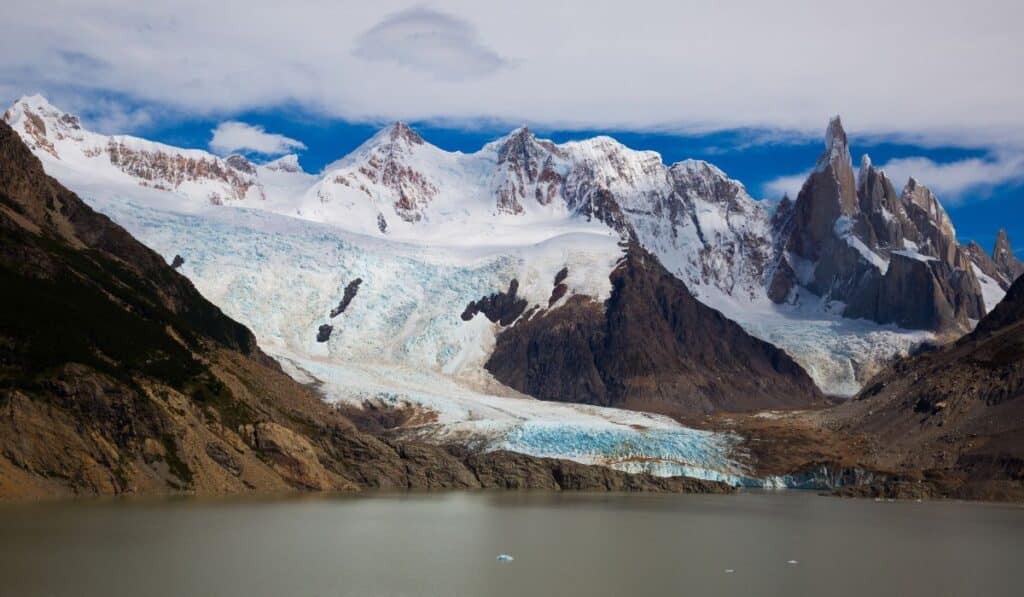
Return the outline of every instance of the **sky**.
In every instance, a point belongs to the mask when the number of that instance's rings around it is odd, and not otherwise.
[[[422,3],[396,0],[295,2],[163,0],[39,0],[6,6],[0,26],[0,101],[38,92],[103,132],[125,132],[222,153],[241,150],[264,158],[295,151],[310,172],[351,150],[381,125],[396,119],[412,122],[428,140],[444,148],[470,150],[522,123],[557,141],[608,132],[633,148],[658,150],[668,162],[689,157],[708,159],[745,183],[755,197],[772,197],[794,190],[821,150],[821,137],[829,116],[841,113],[857,157],[865,150],[900,183],[911,173],[934,189],[949,209],[963,241],[975,239],[988,249],[1000,224],[1024,242],[1024,77],[1017,76],[1024,57],[1019,35],[1024,3],[1007,0],[864,0],[854,3],[827,0],[725,1],[520,1],[509,3],[450,0]]]

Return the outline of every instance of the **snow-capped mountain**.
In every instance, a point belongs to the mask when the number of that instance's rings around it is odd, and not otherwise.
[[[197,198],[216,204],[264,197],[256,173],[256,169],[243,156],[233,156],[223,159],[202,150],[182,149],[130,136],[118,135],[111,136],[101,135],[85,130],[76,116],[68,114],[53,106],[42,95],[23,97],[4,113],[3,118],[22,138],[37,155],[44,155],[71,168],[91,171],[98,177],[136,182],[140,185],[177,193],[190,198]]]
[[[39,155],[49,172],[169,257],[181,252],[197,286],[255,331],[260,339],[318,359],[339,359],[346,349],[363,355],[388,345],[387,354],[447,375],[478,375],[499,331],[475,320],[464,325],[448,313],[423,316],[425,303],[438,300],[471,301],[504,289],[514,277],[529,305],[547,310],[554,277],[570,258],[568,293],[605,300],[620,237],[632,238],[653,254],[695,297],[739,323],[749,333],[788,351],[827,394],[852,394],[881,364],[932,336],[931,325],[917,330],[842,316],[847,306],[814,271],[819,263],[792,238],[839,239],[836,254],[879,272],[904,254],[939,259],[952,230],[940,205],[918,190],[897,198],[884,174],[866,163],[856,181],[841,125],[830,127],[827,151],[813,177],[840,180],[827,198],[813,193],[778,206],[753,199],[739,183],[711,164],[693,159],[667,166],[656,152],[633,150],[606,136],[555,145],[522,127],[472,153],[448,152],[430,144],[401,122],[386,128],[317,175],[304,173],[293,155],[259,166],[238,157],[220,158],[203,151],[178,149],[130,137],[108,137],[84,131],[78,121],[36,97],[19,100],[4,116]],[[256,209],[323,225],[383,260],[379,266],[402,277],[443,264],[472,278],[475,290],[457,299],[419,291],[410,296],[396,287],[376,299],[381,312],[354,337],[327,317],[352,278],[369,278],[354,265],[344,280],[326,272],[313,289],[292,284],[278,300],[289,304],[260,304],[263,293],[250,271],[215,268],[219,248],[214,240],[202,249],[186,234],[170,239],[152,223],[162,217],[124,204],[204,216],[229,207]],[[142,164],[160,164],[158,170],[126,166],[119,145],[128,147]],[[837,207],[823,218],[793,217],[830,201]],[[583,239],[597,252],[570,250],[569,238]],[[336,328],[325,343],[314,341],[323,324]],[[364,282],[359,295],[366,299],[381,286]],[[411,356],[424,342],[440,350]],[[197,250],[209,267],[196,268]],[[864,220],[874,235],[863,241]],[[997,299],[997,284],[984,301]],[[282,254],[280,261],[303,267]],[[276,245],[267,238],[261,252]],[[291,229],[284,219],[274,226]]]

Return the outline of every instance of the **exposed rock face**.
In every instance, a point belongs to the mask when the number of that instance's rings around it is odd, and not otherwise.
[[[998,306],[980,322],[974,331],[953,344],[897,362],[891,369],[874,378],[855,400],[839,408],[836,413],[839,429],[869,434],[876,438],[883,451],[879,458],[889,467],[924,471],[925,478],[939,479],[948,494],[964,497],[999,497],[1004,494],[1024,495],[1024,279],[1018,279]]]
[[[252,175],[256,175],[256,167],[243,156],[238,154],[233,154],[225,158],[226,163],[233,168],[241,172]]]
[[[1007,234],[1005,229],[1000,229],[998,233],[996,242],[993,251],[992,259],[998,271],[1005,280],[1010,284],[1017,280],[1024,272],[1024,263],[1015,257]]]
[[[343,296],[337,307],[333,308],[330,313],[330,317],[333,318],[339,315],[345,311],[355,297],[362,282],[362,278],[356,278],[348,283],[344,291]]]
[[[991,258],[981,246],[972,241],[965,250],[969,260],[981,273],[990,278],[1004,290],[1008,290],[1015,280],[1024,274],[1024,263],[1015,257],[1008,238],[1005,229],[999,229]]]
[[[100,135],[83,130],[77,117],[64,113],[38,95],[21,99],[4,114],[4,121],[23,133],[23,138],[30,139],[33,146],[58,160],[68,157],[91,159],[108,159],[109,163],[144,186],[177,192],[188,187],[191,193],[202,193],[205,200],[215,204],[251,198],[263,198],[263,190],[257,179],[254,166],[239,154],[223,159],[200,150],[183,150],[133,137]]]
[[[981,289],[972,267],[968,251],[959,245],[950,219],[932,192],[912,178],[899,196],[887,176],[864,155],[856,185],[845,132],[837,117],[828,126],[825,150],[792,206],[781,205],[772,224],[781,243],[768,283],[768,297],[777,302],[798,300],[800,287],[827,299],[845,302],[844,316],[869,319],[881,323],[895,323],[903,327],[939,331],[964,331],[986,312]]]
[[[507,292],[498,292],[491,295],[469,303],[461,315],[462,320],[469,321],[478,313],[482,313],[491,321],[507,327],[523,314],[528,304],[527,300],[517,296],[519,284],[517,279],[512,279]]]
[[[524,202],[530,200],[542,205],[547,205],[561,195],[562,175],[556,170],[555,159],[565,157],[556,146],[547,142],[538,141],[528,128],[522,127],[510,135],[499,148],[497,154],[497,163],[498,167],[494,184],[496,199],[496,209],[499,213],[516,214],[525,213]]]
[[[4,290],[0,295],[0,498],[109,494],[189,492],[207,494],[296,489],[354,490],[363,487],[460,487],[503,486],[549,487],[548,478],[565,479],[558,487],[596,489],[615,487],[642,490],[729,490],[721,484],[649,479],[551,460],[515,457],[516,466],[507,465],[508,455],[458,455],[438,446],[390,442],[361,431],[307,387],[297,384],[258,349],[249,330],[225,316],[157,255],[44,174],[40,163],[8,125],[0,123],[0,284]],[[489,471],[482,481],[473,470]]]
[[[997,281],[1004,290],[1009,289],[1009,283],[1004,279],[1000,270],[992,259],[978,243],[971,241],[966,248],[967,253],[969,257],[982,273]]]
[[[324,343],[328,341],[330,337],[333,330],[333,326],[327,324],[323,324],[319,326],[316,338],[316,341],[320,343]]]
[[[424,211],[438,194],[440,190],[426,175],[409,164],[408,159],[419,147],[425,145],[423,139],[403,122],[397,122],[379,133],[365,145],[356,169],[336,175],[332,181],[335,184],[361,189],[371,201],[378,199],[370,188],[377,185],[388,193],[388,198],[398,216],[409,223],[421,220]],[[320,198],[326,202],[326,194]]]
[[[742,328],[693,298],[682,282],[667,272],[651,254],[635,243],[629,247],[626,258],[611,274],[613,293],[604,305],[582,295],[572,296],[563,306],[525,317],[499,334],[494,352],[485,366],[500,382],[541,399],[619,406],[688,415],[719,411],[739,411],[772,408],[800,408],[819,403],[821,399],[811,379],[784,352],[743,332]]]
[[[552,292],[548,302],[548,306],[551,307],[563,297],[564,297],[568,290],[568,286],[565,282],[568,275],[568,267],[564,267],[555,275]]]
[[[868,224],[864,229],[865,233],[875,241],[868,245],[877,246],[883,254],[887,251],[903,249],[907,240],[919,244],[920,238],[918,230],[908,215],[901,197],[896,191],[891,181],[884,172],[873,167],[869,156],[865,154],[862,158],[858,179],[857,193],[861,212],[867,216]]]

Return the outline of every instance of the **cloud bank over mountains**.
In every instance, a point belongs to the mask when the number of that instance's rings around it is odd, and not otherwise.
[[[492,119],[567,127],[698,130],[745,127],[807,131],[815,135],[827,116],[841,112],[855,134],[943,135],[962,143],[1024,145],[1024,78],[1012,76],[1024,59],[1018,31],[1024,9],[1017,1],[986,2],[984,7],[942,0],[864,1],[855,6],[829,0],[764,2],[542,2],[534,0],[500,4],[455,0],[420,6],[388,0],[375,3],[297,2],[292,4],[243,2],[84,0],[73,3],[45,0],[10,5],[0,26],[0,92],[9,99],[38,90],[67,106],[70,98],[116,97],[150,108],[229,117],[247,109],[293,104],[332,117],[359,120]]]
[[[1017,152],[998,152],[993,156],[982,158],[971,158],[941,163],[925,157],[907,157],[893,159],[877,167],[885,171],[899,191],[911,176],[924,183],[941,198],[947,206],[958,205],[966,200],[983,198],[995,187],[1008,184],[1019,184],[1024,182],[1024,154]],[[767,198],[780,198],[785,195],[795,199],[811,170],[778,177],[762,185],[762,194]]]

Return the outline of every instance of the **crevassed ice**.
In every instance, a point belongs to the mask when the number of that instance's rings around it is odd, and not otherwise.
[[[547,304],[555,273],[568,262],[570,286],[577,292],[608,296],[608,274],[623,254],[614,237],[571,230],[540,243],[497,251],[425,250],[370,239],[270,213],[237,209],[190,213],[169,212],[124,197],[88,196],[88,201],[166,257],[181,254],[185,260],[182,270],[204,295],[254,331],[264,349],[281,360],[286,370],[301,381],[317,380],[327,399],[361,403],[366,400],[417,405],[436,414],[436,419],[409,432],[438,442],[458,439],[491,450],[501,449],[666,475],[681,474],[740,483],[744,468],[731,458],[732,435],[689,429],[664,416],[583,405],[543,402],[500,389],[481,366],[494,340],[494,326],[481,315],[466,323],[459,317],[466,302],[505,288],[513,276],[521,280],[520,290],[532,302]],[[331,320],[329,312],[354,276],[364,280],[346,312]],[[324,322],[335,326],[328,343],[316,343],[316,328]]]

